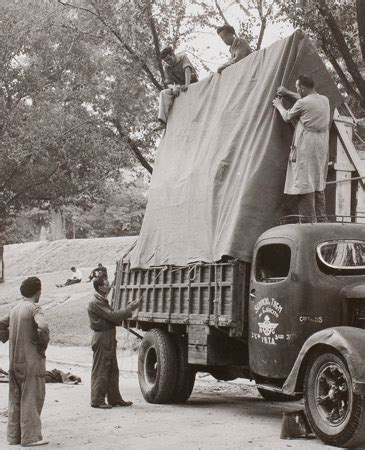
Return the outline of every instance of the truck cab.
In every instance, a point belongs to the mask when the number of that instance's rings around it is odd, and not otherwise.
[[[305,341],[313,334],[327,328],[344,326],[365,327],[365,226],[360,224],[342,223],[305,223],[301,224],[289,224],[272,228],[260,236],[255,246],[250,282],[249,325],[250,366],[252,371],[259,376],[278,380],[287,378]]]
[[[248,348],[250,368],[256,381],[261,384],[260,393],[268,399],[280,399],[281,393],[288,394],[304,395],[306,413],[312,428],[323,441],[332,445],[353,446],[365,441],[364,416],[365,373],[362,367],[365,355],[365,226],[358,223],[324,223],[291,224],[272,228],[260,236],[255,246],[250,283]]]

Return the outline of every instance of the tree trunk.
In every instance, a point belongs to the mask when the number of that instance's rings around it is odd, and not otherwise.
[[[362,100],[361,96],[358,93],[353,87],[347,78],[341,67],[338,63],[335,57],[331,51],[329,45],[323,45],[323,48],[322,46],[323,51],[327,56],[330,62],[337,73],[344,87],[348,94],[353,96],[358,102],[361,102]]]
[[[357,14],[358,31],[359,35],[361,52],[362,54],[363,64],[364,66],[365,60],[365,1],[363,0],[356,0]]]
[[[121,124],[118,119],[113,119],[113,123],[117,129],[119,134],[123,140],[127,142],[132,151],[139,161],[144,168],[151,174],[152,174],[153,170],[151,166],[148,162],[144,157],[141,152],[137,146],[133,141],[123,130]]]
[[[62,211],[61,209],[57,209],[52,207],[50,211],[51,219],[50,232],[51,230],[51,239],[52,241],[56,240],[65,239],[65,233],[63,216]]]
[[[317,0],[317,6],[320,13],[323,17],[331,32],[337,44],[337,46],[346,64],[347,68],[353,79],[359,91],[364,103],[365,103],[365,82],[354,60],[353,59],[347,44],[341,31],[337,24],[336,20],[330,11],[326,2],[326,0]]]

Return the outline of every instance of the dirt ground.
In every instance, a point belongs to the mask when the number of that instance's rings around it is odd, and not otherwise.
[[[44,436],[51,442],[42,448],[51,449],[229,449],[236,448],[247,449],[331,449],[323,445],[318,439],[280,440],[281,421],[283,412],[304,408],[300,401],[286,404],[262,401],[254,386],[242,382],[218,382],[209,377],[198,374],[196,384],[192,395],[187,405],[153,405],[145,402],[139,389],[135,356],[125,350],[119,352],[119,360],[122,364],[120,383],[123,398],[135,402],[131,408],[115,408],[111,410],[102,410],[92,409],[89,405],[91,352],[89,348],[51,347],[48,352],[47,369],[57,368],[77,374],[82,377],[82,384],[74,386],[58,384],[47,384],[46,399],[42,418]],[[6,420],[8,384],[0,383],[0,449],[8,448],[6,441]],[[0,367],[7,367],[7,345],[0,345]]]

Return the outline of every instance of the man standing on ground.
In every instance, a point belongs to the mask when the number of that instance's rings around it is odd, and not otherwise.
[[[220,37],[226,45],[230,46],[229,51],[230,49],[231,58],[225,63],[219,67],[218,66],[217,72],[220,74],[223,70],[231,65],[236,63],[247,56],[251,53],[251,49],[248,43],[245,39],[238,38],[233,27],[229,25],[225,25],[218,28],[217,32]]]
[[[108,280],[103,277],[98,277],[93,282],[96,293],[94,299],[89,303],[88,312],[91,328],[94,332],[92,340],[93,360],[91,379],[91,406],[95,408],[108,409],[114,407],[130,406],[133,402],[124,401],[119,390],[119,371],[116,353],[116,331],[115,327],[122,324],[122,321],[132,316],[132,312],[140,305],[138,301],[131,302],[129,306],[125,309],[114,311],[108,302],[107,296],[110,291],[110,286]],[[108,404],[104,403],[107,396]]]
[[[23,300],[14,307],[8,315],[0,320],[0,340],[5,343],[9,338],[9,396],[8,419],[8,441],[10,445],[22,445],[23,447],[43,445],[49,443],[42,438],[40,417],[45,397],[45,353],[49,340],[49,331],[41,308],[38,304],[41,293],[41,281],[36,277],[30,277],[23,281],[20,288]]]
[[[325,196],[324,192],[326,181],[328,163],[329,141],[330,107],[328,98],[315,92],[314,80],[307,76],[299,76],[296,82],[296,94],[282,86],[278,87],[278,95],[291,97],[297,101],[291,109],[287,110],[283,107],[281,98],[275,98],[273,104],[286,122],[296,121],[292,147],[289,157],[284,194],[297,196],[299,215],[309,217],[311,221],[316,218],[321,221],[327,220],[326,215]]]
[[[165,84],[169,87],[160,92],[159,105],[159,116],[158,114],[159,125],[154,128],[154,131],[165,129],[169,111],[173,103],[174,98],[179,96],[180,92],[186,92],[190,84],[197,82],[198,78],[195,69],[185,53],[175,54],[171,47],[167,47],[161,51],[161,58],[164,62],[165,80]]]

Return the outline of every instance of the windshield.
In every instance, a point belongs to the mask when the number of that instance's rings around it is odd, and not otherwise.
[[[317,254],[321,262],[330,268],[341,270],[365,269],[365,241],[351,240],[338,240],[334,241],[324,242],[317,247]]]

